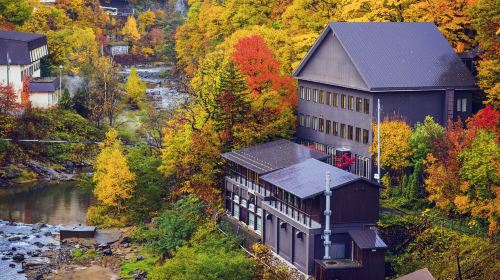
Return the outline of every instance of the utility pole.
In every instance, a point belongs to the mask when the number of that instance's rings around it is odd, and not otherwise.
[[[60,72],[59,87],[59,94],[58,101],[62,95],[62,75],[63,65],[60,65],[59,68]]]
[[[332,194],[332,192],[330,188],[330,172],[326,172],[325,189],[326,206],[325,209],[324,213],[325,217],[325,228],[323,237],[324,241],[324,245],[325,253],[323,259],[327,260],[332,258],[331,257],[330,252],[330,247],[331,243],[330,238],[331,233],[330,226],[330,218],[332,211],[331,213],[330,201]]]
[[[380,133],[381,132],[380,125],[381,121],[380,120],[381,108],[380,103],[380,99],[377,99],[377,144],[378,142],[377,149],[377,182],[380,183],[381,175],[380,159],[381,157],[380,153],[381,153]]]

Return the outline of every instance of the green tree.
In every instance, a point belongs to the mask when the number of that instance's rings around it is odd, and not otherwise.
[[[66,88],[65,88],[59,100],[57,105],[60,109],[69,110],[73,109],[73,102],[70,95],[69,90]]]
[[[409,139],[409,143],[413,153],[413,158],[415,162],[420,161],[426,159],[428,154],[435,152],[436,147],[435,146],[438,140],[442,139],[444,137],[445,131],[444,127],[435,122],[431,116],[427,116],[422,124],[418,122],[415,126],[413,133]]]
[[[236,238],[229,236],[223,236],[216,228],[214,224],[208,223],[197,231],[190,242],[190,246],[184,246],[178,249],[173,258],[167,259],[165,263],[153,272],[152,279],[157,280],[179,280],[183,279],[204,280],[231,280],[235,279],[248,280],[252,279],[253,272],[252,267],[253,263],[251,259],[245,256],[243,251],[239,248]]]
[[[25,21],[29,19],[33,11],[33,7],[28,0],[0,0],[0,27],[2,27],[2,22],[6,22],[8,24],[22,25]]]
[[[138,106],[140,105],[146,93],[146,85],[141,79],[137,73],[137,69],[133,66],[131,69],[128,79],[125,85],[125,90],[131,103]]]

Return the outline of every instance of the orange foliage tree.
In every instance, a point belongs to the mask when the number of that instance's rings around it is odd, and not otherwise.
[[[0,84],[0,114],[8,114],[13,112],[18,106],[16,98],[16,94],[14,90],[11,85]]]
[[[22,88],[21,93],[21,105],[23,109],[27,111],[31,110],[30,91],[30,77],[27,75],[26,74],[23,78]]]
[[[239,71],[246,79],[248,87],[253,96],[257,96],[267,91],[271,90],[277,92],[282,98],[284,105],[296,104],[295,84],[292,78],[280,74],[281,63],[275,58],[272,50],[267,47],[263,38],[258,35],[254,35],[242,39],[236,44],[234,52],[232,56],[237,66]]]

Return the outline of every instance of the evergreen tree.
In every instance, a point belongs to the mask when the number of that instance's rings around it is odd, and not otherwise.
[[[73,108],[73,101],[70,96],[69,90],[66,88],[65,88],[58,103],[58,107],[61,109],[68,110],[72,110]]]
[[[226,148],[230,149],[233,142],[234,126],[238,123],[243,122],[245,118],[250,110],[250,103],[247,99],[248,93],[244,77],[240,75],[233,62],[228,65],[221,74],[220,81],[220,88],[218,94],[215,99],[214,122],[215,129],[221,136]]]

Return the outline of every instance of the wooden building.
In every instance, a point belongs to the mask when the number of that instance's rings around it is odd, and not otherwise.
[[[381,118],[396,116],[402,117],[412,125],[418,122],[423,122],[426,116],[432,116],[436,122],[445,125],[448,119],[455,120],[459,118],[464,120],[472,114],[472,96],[477,90],[474,77],[448,43],[433,23],[399,22],[371,22],[361,23],[335,22],[328,25],[292,75],[298,80],[298,123],[297,136],[308,145],[314,145],[318,149],[333,155],[338,151],[347,152],[355,156],[356,160],[351,169],[355,173],[366,178],[373,178],[371,158],[368,148],[371,144],[373,132],[371,126],[377,115],[377,100],[381,101]]]
[[[329,157],[325,154],[286,140],[278,140],[233,152],[222,154],[227,161],[225,184],[225,206],[227,214],[235,222],[254,231],[260,236],[263,243],[271,248],[273,252],[307,275],[315,274],[317,279],[332,279],[332,275],[349,275],[350,279],[368,279],[366,275],[371,275],[369,279],[384,279],[384,258],[386,246],[377,234],[374,226],[378,218],[380,185],[323,162]],[[332,192],[330,199],[331,213],[330,225],[332,243],[327,245],[333,259],[323,260],[325,245],[322,239],[325,233],[325,176],[328,172],[331,177],[330,188]]]

